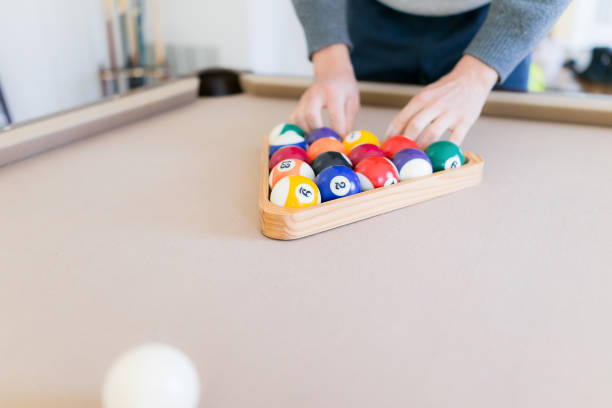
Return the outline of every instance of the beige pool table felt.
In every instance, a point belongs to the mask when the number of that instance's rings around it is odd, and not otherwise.
[[[116,354],[146,341],[163,341],[180,347],[194,359],[202,378],[202,407],[365,407],[402,406],[425,407],[609,407],[612,403],[612,295],[612,132],[609,128],[482,117],[475,125],[463,147],[486,158],[485,178],[480,186],[293,242],[273,241],[260,235],[257,203],[260,136],[289,115],[295,101],[240,95],[199,101],[1,168],[0,172],[0,407],[97,407],[104,372]],[[363,107],[356,126],[381,134],[397,109]]]

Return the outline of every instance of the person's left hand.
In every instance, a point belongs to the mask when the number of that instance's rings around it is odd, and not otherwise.
[[[393,120],[386,133],[386,137],[401,134],[416,141],[423,150],[432,143],[440,139],[447,130],[451,132],[448,140],[460,145],[471,127],[479,116],[488,95],[498,79],[498,75],[495,70],[474,57],[466,54],[458,63],[452,71],[437,81],[427,86],[408,103]]]

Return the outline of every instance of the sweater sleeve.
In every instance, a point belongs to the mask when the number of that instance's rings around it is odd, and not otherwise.
[[[532,49],[550,30],[571,0],[492,0],[488,15],[483,25],[464,52],[477,58],[496,70],[502,82],[506,79],[518,64],[530,53]]]
[[[303,27],[305,34],[308,47],[308,56],[312,59],[312,54],[320,49],[333,44],[342,43],[352,47],[348,32],[347,17],[347,0],[292,0],[297,15]]]

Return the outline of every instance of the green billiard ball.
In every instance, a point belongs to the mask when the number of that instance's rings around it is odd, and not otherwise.
[[[439,141],[430,145],[426,150],[426,154],[431,160],[434,172],[444,170],[460,167],[465,163],[465,158],[460,148],[452,142],[448,141]]]

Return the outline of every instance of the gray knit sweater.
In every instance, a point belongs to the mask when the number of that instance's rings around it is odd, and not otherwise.
[[[491,5],[486,21],[464,52],[477,58],[496,70],[502,82],[529,53],[534,46],[547,34],[571,0],[492,0]],[[297,14],[303,26],[308,44],[309,55],[322,48],[332,44],[343,43],[351,47],[347,23],[347,0],[292,0]],[[464,0],[465,9],[457,8],[461,0],[427,0],[427,13],[423,8],[423,1],[413,0],[414,4],[409,0],[382,0],[382,2],[401,11],[417,14],[444,15],[446,10],[451,14],[469,10],[474,7],[474,0]],[[438,10],[435,14],[432,10]]]

